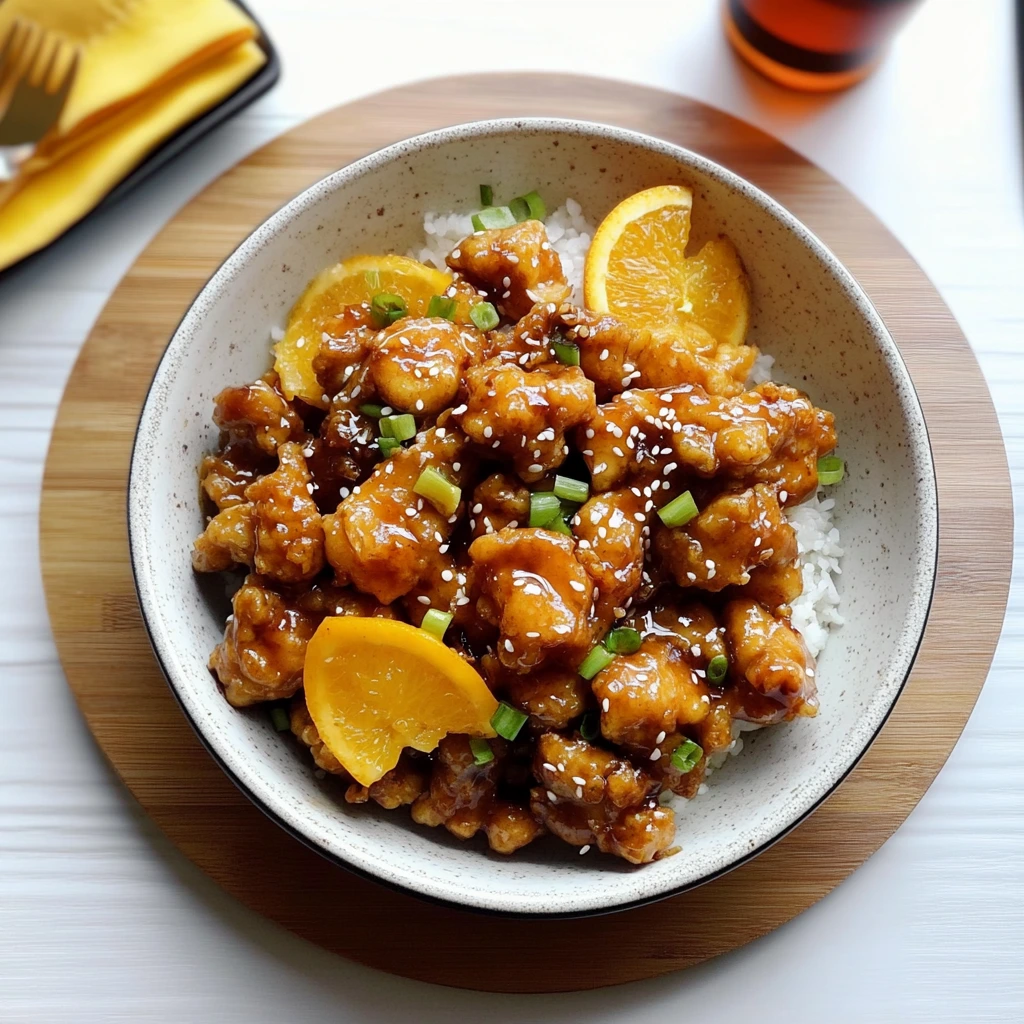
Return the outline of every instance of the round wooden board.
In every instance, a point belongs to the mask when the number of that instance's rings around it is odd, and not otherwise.
[[[824,896],[879,847],[915,806],[952,750],[984,682],[1005,611],[1012,550],[1012,508],[1007,466],[996,416],[978,366],[954,319],[918,266],[878,221],[833,179],[773,138],[700,103],[661,91],[602,80],[558,75],[519,74],[452,78],[403,87],[334,110],[278,138],[227,173],[181,210],[138,259],[108,302],[82,351],[63,398],[47,463],[41,511],[41,556],[53,632],[70,685],[98,743],[140,803],[180,850],[243,903],[314,943],[383,970],[436,983],[495,991],[565,991],[628,982],[687,967],[764,935]],[[494,116],[559,115],[612,123],[655,134],[698,151],[747,177],[781,202],[829,244],[869,293],[907,360],[925,410],[937,465],[941,527],[938,583],[927,633],[910,680],[889,721],[861,763],[825,804],[783,840],[748,864],[692,892],[600,921],[500,919],[434,906],[347,873],[293,840],[246,799],[208,756],[177,707],[151,655],[133,589],[126,538],[125,489],[134,428],[156,362],[184,310],[221,260],[267,215],[321,176],[384,144],[439,126]],[[551,957],[551,949],[572,949],[573,957]]]

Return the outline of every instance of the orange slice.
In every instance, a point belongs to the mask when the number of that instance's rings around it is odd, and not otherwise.
[[[343,616],[325,618],[308,644],[304,666],[305,699],[311,716],[326,746],[361,785],[369,786],[396,765],[404,746],[429,753],[449,732],[489,738],[496,735],[489,721],[499,705],[480,676],[468,663],[430,633],[397,620]]]
[[[393,294],[405,299],[410,316],[425,316],[431,296],[442,294],[452,283],[452,275],[402,255],[357,256],[325,269],[313,279],[291,311],[284,338],[275,346],[275,368],[287,399],[297,396],[312,405],[325,408],[322,390],[313,371],[312,363],[325,332],[330,333],[333,320],[346,306],[370,301],[377,294]]]
[[[709,332],[719,343],[743,344],[749,320],[749,292],[745,272],[734,246],[724,237],[707,242],[694,257],[684,256],[689,241],[692,194],[688,187],[667,185],[648,189],[627,198],[607,215],[595,233],[584,267],[585,305],[594,311],[612,313],[634,326],[665,330],[688,329],[694,324]]]

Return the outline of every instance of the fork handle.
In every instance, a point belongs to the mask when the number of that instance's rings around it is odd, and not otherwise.
[[[34,149],[32,144],[11,146],[0,146],[0,182],[9,182],[15,178],[21,166],[31,155]]]

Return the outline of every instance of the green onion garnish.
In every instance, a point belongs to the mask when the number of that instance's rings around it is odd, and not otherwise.
[[[378,270],[364,271],[364,278],[369,288],[375,292],[379,290],[380,286],[380,276]]]
[[[530,216],[534,219],[543,221],[546,217],[547,213],[546,207],[544,202],[538,193],[534,190],[526,194],[523,198],[526,202],[530,211]]]
[[[525,221],[531,218],[529,205],[524,197],[517,197],[508,203],[509,209],[517,223]]]
[[[498,325],[499,321],[499,317],[495,308],[490,302],[481,302],[471,308],[470,313],[470,318],[476,327],[482,331],[487,331],[492,329]]]
[[[658,510],[658,514],[664,525],[671,528],[683,526],[698,515],[698,510],[690,491],[686,491]]]
[[[582,738],[590,742],[596,739],[600,733],[598,712],[590,711],[584,714],[579,729]]]
[[[515,740],[528,718],[528,715],[506,703],[501,702],[492,717],[490,723],[498,735],[509,741]]]
[[[416,433],[415,418],[410,414],[406,413],[381,418],[379,425],[383,436],[392,437],[401,442],[415,437]]]
[[[573,537],[572,530],[561,516],[557,516],[545,527],[554,532],[567,536]]]
[[[431,296],[427,311],[427,317],[437,317],[449,320],[453,320],[457,306],[456,299],[440,295]]]
[[[474,758],[474,763],[479,766],[487,764],[494,760],[494,754],[490,745],[486,739],[476,738],[470,738],[470,748]]]
[[[397,449],[401,448],[401,442],[392,437],[382,436],[377,438],[377,445],[383,457],[387,458]]]
[[[379,419],[383,413],[383,406],[376,403],[365,403],[359,406],[360,412],[370,417]]]
[[[561,504],[557,496],[551,492],[536,492],[530,495],[530,504],[529,527],[534,528],[546,527],[557,517],[561,515]]]
[[[642,643],[642,636],[636,629],[629,627],[620,627],[612,630],[608,633],[603,642],[610,652],[624,654],[631,654],[639,650]]]
[[[447,479],[436,469],[432,467],[428,467],[422,471],[413,488],[414,492],[427,500],[443,515],[447,517],[454,515],[458,508],[461,498],[461,489]]]
[[[819,485],[827,486],[838,483],[843,479],[845,471],[845,464],[841,458],[834,456],[826,456],[819,459],[817,463],[818,481]]]
[[[271,721],[275,729],[280,732],[288,731],[290,728],[290,721],[289,716],[286,710],[278,705],[270,709],[270,715]]]
[[[586,482],[556,474],[553,492],[556,496],[567,501],[579,504],[586,502],[589,496],[589,486]]]
[[[727,674],[729,666],[728,658],[723,655],[717,655],[711,659],[707,666],[706,673],[708,682],[715,684],[721,683],[725,678]]]
[[[449,612],[443,612],[437,609],[429,608],[426,612],[419,627],[435,636],[438,640],[443,640],[444,635],[453,618],[453,614]]]
[[[598,644],[590,651],[578,668],[578,674],[586,680],[591,680],[601,671],[614,661],[615,655],[602,645]]]
[[[493,206],[493,191],[491,185],[481,184],[479,187],[481,205],[485,207],[489,207]]]
[[[674,750],[671,756],[671,765],[684,775],[691,771],[699,762],[703,754],[702,748],[692,740],[686,739]]]
[[[407,314],[407,307],[404,299],[397,295],[382,293],[373,297],[370,304],[371,312],[371,320],[378,329],[386,327]]]
[[[505,228],[517,224],[515,219],[508,206],[486,207],[472,217],[472,225],[476,231]]]
[[[550,343],[556,359],[560,364],[568,366],[580,366],[580,351],[578,346],[569,342],[555,338]]]

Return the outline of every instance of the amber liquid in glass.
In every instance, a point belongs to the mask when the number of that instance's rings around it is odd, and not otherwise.
[[[845,88],[864,78],[878,62],[889,39],[917,5],[920,0],[724,0],[723,8],[726,33],[731,44],[744,59],[763,74],[784,85],[801,90],[826,91]]]

